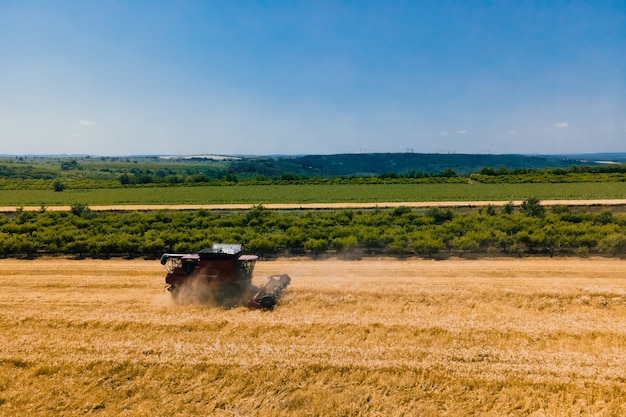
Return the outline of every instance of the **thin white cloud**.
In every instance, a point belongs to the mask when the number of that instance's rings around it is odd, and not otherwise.
[[[458,130],[457,133],[457,135],[463,135],[467,133],[467,130]]]
[[[88,120],[81,119],[78,123],[79,126],[84,127],[91,127],[95,126],[95,122]]]
[[[557,128],[566,128],[568,126],[568,122],[558,122],[560,123],[556,123],[555,126]]]
[[[446,131],[441,131],[440,134],[442,136],[447,136],[450,134]]]
[[[519,133],[515,130],[513,129],[506,131],[506,135],[513,136],[511,135],[516,135]]]
[[[69,137],[73,139],[79,139],[83,140],[93,135],[96,131],[95,127],[96,123],[90,120],[82,119],[76,122],[69,133]]]

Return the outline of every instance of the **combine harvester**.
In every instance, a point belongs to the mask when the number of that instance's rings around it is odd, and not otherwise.
[[[166,282],[166,288],[171,294],[174,301],[181,304],[190,303],[199,303],[216,305],[228,308],[242,305],[246,305],[250,308],[271,310],[278,302],[284,290],[289,284],[291,280],[287,274],[270,276],[265,284],[259,288],[252,285],[253,269],[258,256],[242,253],[240,244],[216,244],[212,247],[190,254],[172,254],[166,253],[162,255],[160,261],[167,269]]]

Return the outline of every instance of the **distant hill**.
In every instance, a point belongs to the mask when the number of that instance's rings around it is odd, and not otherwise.
[[[604,166],[612,164],[626,164],[626,153],[604,153],[565,155],[478,154],[380,153],[359,153],[353,154],[310,155],[214,155],[204,154],[164,156],[154,155],[119,157],[102,157],[74,155],[48,155],[38,156],[0,155],[0,178],[11,179],[44,179],[76,177],[75,173],[80,172],[79,178],[117,181],[122,173],[129,175],[128,179],[139,183],[156,182],[171,177],[178,181],[190,176],[195,176],[195,181],[223,178],[253,178],[257,177],[291,179],[319,177],[324,178],[381,176],[393,175],[417,178],[430,175],[454,176],[479,172],[484,168],[513,170],[520,169],[568,168],[574,166]]]
[[[584,154],[563,155],[562,158],[568,158],[582,161],[586,163],[595,163],[602,164],[613,163],[626,164],[626,153],[590,153]]]
[[[483,167],[515,169],[520,168],[562,168],[578,165],[599,165],[609,162],[626,163],[626,154],[549,155],[527,155],[505,154],[500,155],[482,154],[431,154],[409,153],[371,153],[364,154],[303,155],[299,156],[249,156],[229,163],[229,171],[237,176],[258,175],[273,177],[288,174],[300,175],[306,177],[374,176],[392,173],[399,174],[415,173],[436,174],[450,170],[458,174],[467,174],[478,171]]]

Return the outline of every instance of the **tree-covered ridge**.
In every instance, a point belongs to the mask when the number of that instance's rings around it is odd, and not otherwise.
[[[459,175],[467,175],[486,167],[514,169],[523,168],[537,169],[551,167],[565,168],[574,165],[598,165],[592,161],[560,157],[518,155],[468,154],[428,154],[409,152],[405,153],[380,153],[313,155],[307,155],[291,157],[258,157],[233,161],[229,164],[229,168],[234,174],[253,173],[274,177],[287,173],[291,173],[307,177],[323,177],[327,178],[347,176],[378,176],[391,173],[401,176],[416,177],[434,175],[444,172],[453,172]]]
[[[247,250],[264,256],[325,255],[356,257],[376,255],[434,257],[463,256],[587,255],[626,256],[626,214],[608,209],[579,208],[573,209],[565,206],[543,207],[536,198],[529,198],[516,208],[512,203],[501,207],[488,206],[465,211],[445,208],[414,209],[406,207],[392,209],[293,211],[277,211],[258,206],[246,211],[206,211],[97,212],[84,205],[74,205],[69,212],[46,211],[30,212],[20,210],[12,215],[0,215],[0,253],[4,256],[70,255],[81,257],[137,256],[156,257],[165,252],[182,252],[195,251],[218,242],[241,243]]]

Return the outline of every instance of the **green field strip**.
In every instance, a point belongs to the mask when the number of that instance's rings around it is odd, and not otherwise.
[[[0,190],[0,206],[65,206],[79,203],[91,205],[164,205],[187,204],[256,204],[331,203],[395,202],[458,201],[504,201],[523,200],[530,197],[534,197],[544,200],[577,200],[622,199],[626,197],[626,182],[589,182],[579,183],[470,184],[350,184],[288,185],[255,185],[172,187],[123,188],[107,189],[67,189],[61,192],[55,192],[51,190]]]

